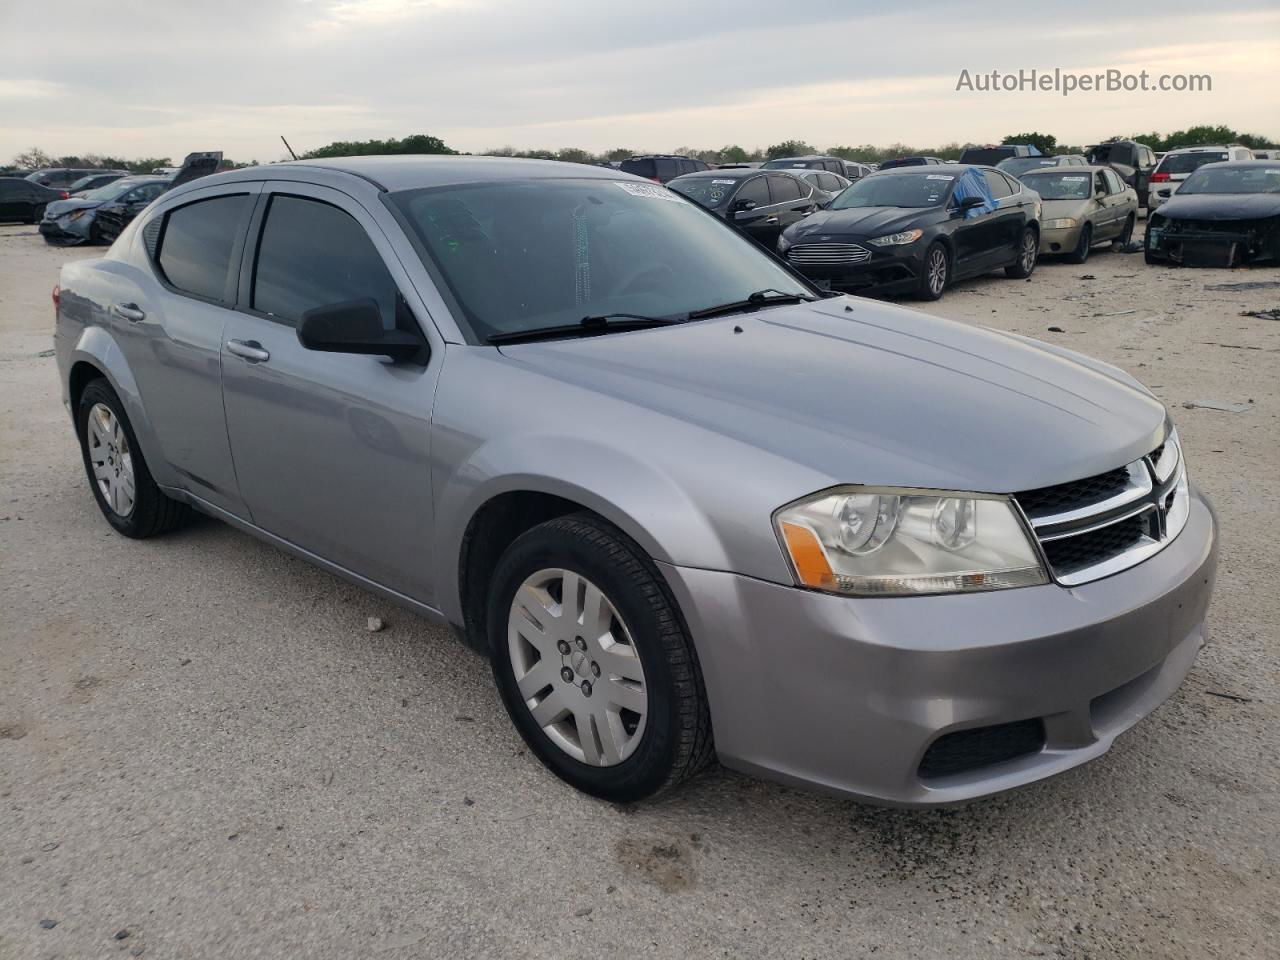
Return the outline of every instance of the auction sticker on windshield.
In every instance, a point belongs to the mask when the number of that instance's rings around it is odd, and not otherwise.
[[[634,196],[655,199],[665,200],[682,204],[688,202],[676,194],[660,186],[652,186],[647,184],[627,183],[617,182],[615,185]]]
[[[925,179],[932,180],[950,181],[955,179],[955,177],[951,175],[927,175]]]

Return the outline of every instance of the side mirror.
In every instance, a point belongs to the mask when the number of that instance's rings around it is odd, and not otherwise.
[[[304,348],[315,351],[386,356],[399,361],[410,361],[425,357],[427,345],[420,335],[399,330],[388,330],[383,327],[381,312],[375,300],[366,298],[317,307],[303,313],[297,329],[298,339]]]
[[[983,205],[984,201],[981,197],[972,196],[961,199],[953,209],[953,215],[963,216],[967,211]]]
[[[747,215],[754,211],[757,205],[754,200],[746,199],[739,199],[734,201],[732,208],[733,215],[735,219],[747,219]]]

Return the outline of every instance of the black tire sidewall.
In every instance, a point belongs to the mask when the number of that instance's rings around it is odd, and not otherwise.
[[[917,291],[918,298],[924,301],[938,301],[945,292],[951,280],[951,257],[944,243],[934,240],[926,251],[922,262],[920,279]],[[929,266],[934,254],[935,250],[940,250],[943,255],[946,273],[941,289],[936,293],[931,289],[929,281]]]
[[[1086,224],[1082,229],[1079,241],[1076,249],[1072,252],[1071,262],[1079,264],[1086,262],[1091,252],[1091,248],[1093,233],[1091,224]]]
[[[118,396],[105,379],[98,379],[90,382],[82,392],[76,413],[75,423],[82,454],[82,459],[91,491],[104,517],[119,532],[130,537],[140,537],[141,519],[147,515],[151,500],[163,496],[150,475],[129,419]],[[86,433],[88,413],[98,402],[107,406],[120,423],[128,442],[134,472],[135,498],[133,508],[128,516],[122,517],[106,503],[93,472]]]
[[[677,736],[681,721],[671,668],[665,654],[664,625],[638,580],[651,579],[652,583],[642,585],[666,592],[655,571],[636,577],[619,569],[613,556],[593,542],[564,532],[552,522],[533,529],[515,541],[500,560],[492,580],[486,620],[493,671],[501,697],[516,728],[531,750],[552,772],[579,790],[616,803],[646,798],[668,783],[676,758]],[[578,761],[556,746],[534,721],[517,688],[508,649],[508,621],[511,602],[520,584],[535,571],[548,568],[568,568],[589,579],[607,595],[629,628],[643,667],[649,700],[645,731],[637,750],[619,765],[598,768]],[[600,528],[614,535],[638,560],[644,555],[622,535],[601,524]]]

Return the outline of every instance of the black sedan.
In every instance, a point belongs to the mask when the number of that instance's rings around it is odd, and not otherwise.
[[[777,252],[821,287],[847,293],[913,294],[922,299],[937,300],[952,281],[1002,268],[1010,278],[1027,278],[1035,268],[1039,244],[1040,197],[1016,180],[988,167],[949,165],[942,168],[930,165],[880,171],[856,182],[824,209],[783,232]]]
[[[50,203],[65,198],[68,193],[26,179],[0,178],[0,222],[18,221],[25,223],[35,223],[42,217],[46,206]]]
[[[789,172],[751,168],[747,169],[726,169],[688,174],[671,180],[668,187],[725,219],[770,251],[776,249],[781,232],[816,211],[827,195],[819,195],[814,186]]]
[[[1280,263],[1280,163],[1272,159],[1206,164],[1191,174],[1169,200],[1149,215],[1145,239],[1145,258],[1148,263],[1165,262],[1187,266],[1228,267],[1252,263]]]

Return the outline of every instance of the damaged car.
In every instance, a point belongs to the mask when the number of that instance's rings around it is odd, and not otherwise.
[[[1144,249],[1146,262],[1199,267],[1232,267],[1255,263],[1280,264],[1280,162],[1272,159],[1207,164],[1194,172],[1183,183],[1175,195],[1149,216]]]
[[[133,219],[146,208],[150,201],[141,204],[128,202],[122,197],[102,204],[97,210],[95,221],[98,238],[103,243],[112,243]],[[222,162],[222,153],[218,151],[190,152],[176,173],[164,179],[161,193],[187,182],[215,173]]]
[[[106,205],[117,206],[134,217],[169,186],[168,177],[124,177],[77,197],[53,201],[46,206],[38,228],[47,243],[57,245],[99,244],[105,241],[99,225],[99,213]]]
[[[1085,263],[1095,244],[1110,240],[1123,248],[1130,243],[1137,219],[1138,201],[1136,192],[1122,181],[1114,170],[1108,167],[1071,167],[1050,168],[1025,174],[1021,178],[1025,186],[1040,195],[1042,206],[1040,254],[1065,254],[1069,263]]]

